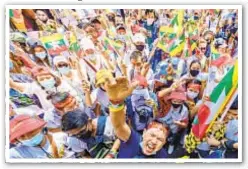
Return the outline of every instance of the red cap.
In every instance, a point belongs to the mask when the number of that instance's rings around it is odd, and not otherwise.
[[[177,91],[173,91],[175,92],[172,92],[168,98],[168,100],[172,99],[176,99],[185,101],[186,100],[186,96],[185,92]]]
[[[37,129],[41,128],[45,126],[46,122],[40,119],[31,117],[32,116],[26,115],[19,115],[15,117],[15,118],[10,121],[10,141],[11,143],[15,142],[16,139],[24,135]]]

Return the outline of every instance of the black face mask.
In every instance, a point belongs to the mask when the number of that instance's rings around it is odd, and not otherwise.
[[[178,104],[172,103],[173,108],[180,108],[178,107],[182,106],[182,104]]]
[[[199,20],[199,16],[194,16],[194,20]]]
[[[143,51],[145,46],[143,45],[136,45],[136,49],[140,51]]]
[[[166,87],[170,87],[173,83],[173,80],[167,80],[166,85]]]
[[[199,74],[199,70],[190,70],[190,74],[194,77],[198,75]]]
[[[85,131],[83,131],[76,135],[73,135],[79,139],[89,139],[91,137],[91,133],[93,133],[89,130]]]

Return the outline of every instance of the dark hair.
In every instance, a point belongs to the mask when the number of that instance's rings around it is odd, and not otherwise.
[[[69,131],[69,130],[81,128],[87,124],[88,122],[89,117],[83,112],[79,109],[75,109],[77,110],[70,111],[66,113],[66,114],[62,116],[62,123],[61,125],[62,131]]]
[[[93,24],[100,24],[102,23],[98,20],[100,19],[95,18],[90,22]]]
[[[41,11],[47,14],[48,18],[50,19],[54,19],[54,18],[51,13],[50,10],[46,9],[34,9],[35,14],[37,11]]]
[[[194,60],[190,63],[189,70],[194,63],[198,63],[200,66],[201,64],[199,60]]]
[[[146,9],[145,11],[145,15],[148,15],[149,13],[153,13],[156,21],[158,18],[158,17],[155,10],[153,9]]]
[[[46,51],[47,56],[44,60],[50,67],[51,65],[48,59],[48,53],[45,47],[41,45],[36,44],[36,45],[31,48],[29,52],[29,53],[33,54],[34,58],[35,58],[35,62],[38,63],[43,64],[43,63],[40,58],[38,58],[35,54],[35,50],[34,49],[38,47],[39,47],[43,49],[44,49],[45,53]]]
[[[131,53],[130,60],[135,59],[139,59],[137,58],[142,57],[142,53],[139,51],[134,51]]]
[[[48,101],[49,100],[51,99],[52,104],[55,104],[60,103],[64,101],[69,97],[70,97],[70,94],[67,92],[54,92],[50,94],[47,96]]]

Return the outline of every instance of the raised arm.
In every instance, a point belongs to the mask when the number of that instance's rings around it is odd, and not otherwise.
[[[129,96],[137,85],[137,83],[134,83],[130,85],[128,82],[127,77],[119,77],[117,78],[112,80],[108,80],[108,81],[105,86],[109,99],[111,103],[109,107],[111,120],[112,123],[115,131],[116,136],[123,141],[127,141],[129,138],[131,133],[131,129],[130,128],[126,122],[126,111],[124,102],[125,98]]]

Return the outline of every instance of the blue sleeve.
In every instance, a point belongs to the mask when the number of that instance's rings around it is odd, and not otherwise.
[[[138,154],[139,150],[139,144],[141,140],[141,136],[135,131],[132,128],[131,130],[131,134],[129,138],[126,142],[122,141],[121,142],[120,148],[119,151],[118,158],[132,158],[136,156]]]
[[[132,118],[134,114],[133,111],[132,107],[131,96],[130,96],[125,100],[127,109],[126,112],[127,112],[127,116],[128,118]]]
[[[167,158],[168,156],[168,155],[167,151],[163,148],[158,152],[157,151],[156,158]]]
[[[236,142],[237,141],[229,140],[225,142],[225,144],[226,148],[231,150],[234,149],[233,146]]]

